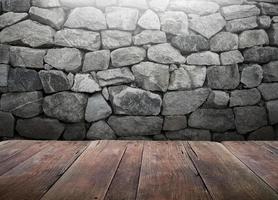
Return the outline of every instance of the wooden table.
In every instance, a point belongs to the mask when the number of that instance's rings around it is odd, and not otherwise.
[[[98,200],[102,199],[111,200],[127,200],[131,199],[144,200],[201,200],[205,199],[226,200],[278,200],[278,142],[225,142],[221,144],[212,142],[189,142],[185,141],[171,142],[131,141],[95,141],[91,142],[39,141],[19,141],[5,141],[0,143],[0,200],[59,200],[63,199],[72,200]]]

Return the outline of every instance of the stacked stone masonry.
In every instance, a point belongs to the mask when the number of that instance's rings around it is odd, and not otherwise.
[[[62,140],[127,139],[160,140],[274,140],[278,138],[278,0],[118,0],[1,0],[0,33],[0,139],[11,138],[46,139]]]

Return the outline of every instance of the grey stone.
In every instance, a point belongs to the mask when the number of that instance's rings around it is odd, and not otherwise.
[[[267,3],[260,3],[259,6],[261,10],[261,14],[266,15],[274,16],[278,15],[278,5]],[[276,1],[275,3],[277,3]]]
[[[104,119],[108,117],[112,114],[112,110],[111,108],[105,100],[102,95],[98,93],[99,94],[95,94],[88,98],[88,101],[85,113],[85,118],[87,122],[92,122]]]
[[[95,31],[102,30],[107,28],[105,17],[105,16],[102,11],[93,7],[80,7],[82,8],[77,8],[73,9],[69,15],[67,20],[64,25],[65,27],[70,28],[82,28],[91,30]]]
[[[133,88],[126,86],[115,86],[109,88],[110,99],[113,108],[114,114],[127,115],[157,115],[160,113],[162,101],[160,96],[156,94],[141,89]]]
[[[231,65],[240,63],[244,62],[244,58],[240,51],[236,50],[232,51],[230,51],[221,53],[220,56],[221,64],[224,65]]]
[[[108,50],[102,50],[98,51],[86,53],[83,64],[82,70],[83,72],[87,72],[103,70],[108,69],[110,62],[110,51]]]
[[[5,14],[0,15],[0,29],[2,29],[6,27],[14,24],[27,18],[28,16],[28,14],[26,13],[22,13],[6,12],[8,13],[3,13]]]
[[[228,103],[230,98],[229,94],[223,91],[220,91],[214,90],[212,91],[211,91],[207,100],[205,104],[203,105],[207,108],[224,108],[226,107]]]
[[[264,16],[259,16],[257,19],[257,21],[259,28],[264,29],[266,29],[270,28],[271,24],[271,18],[269,16],[263,15]]]
[[[30,7],[30,0],[1,0],[2,4],[2,10],[6,12],[12,11],[15,12],[28,12],[28,11]]]
[[[70,90],[71,86],[71,84],[66,74],[61,71],[57,70],[42,70],[39,72],[39,76],[41,80],[43,86],[44,92],[48,94],[62,91],[69,90]]]
[[[253,47],[249,49],[247,49],[243,52],[244,58],[246,62],[264,63],[265,63],[269,62],[273,60],[278,60],[278,48],[272,47]]]
[[[169,33],[175,35],[183,35],[188,33],[188,20],[187,16],[184,12],[176,11],[167,11],[161,14],[160,13],[161,30],[167,33]]]
[[[239,41],[238,35],[228,32],[220,32],[211,38],[210,43],[210,50],[215,52],[219,52],[235,50],[238,49],[238,39]]]
[[[277,23],[278,21],[278,16],[273,16],[272,18],[272,22]]]
[[[187,59],[187,64],[194,65],[220,65],[220,59],[218,54],[213,52],[207,51],[203,51],[205,52],[195,53],[194,53],[188,56]]]
[[[108,124],[104,121],[99,121],[97,122],[92,124],[90,128],[87,133],[87,139],[92,140],[100,140],[98,139],[105,140],[111,140],[116,139],[116,136],[114,132]]]
[[[179,115],[188,114],[194,111],[198,108],[205,102],[208,97],[210,90],[206,88],[202,88],[198,89],[189,91],[181,91],[169,92],[165,93],[163,100],[163,108],[162,115]]]
[[[84,140],[86,136],[86,128],[85,123],[76,123],[72,124],[67,124],[64,131],[63,135],[63,139],[66,140]]]
[[[261,99],[261,96],[259,91],[255,88],[251,89],[245,90],[236,90],[231,92],[230,105],[230,107],[239,106],[245,106],[258,104]]]
[[[224,7],[221,9],[223,15],[226,20],[231,20],[235,19],[244,18],[252,16],[256,16],[260,14],[260,9],[255,6],[257,5],[234,5],[230,6]]]
[[[147,1],[145,0],[138,1],[136,0],[119,0],[119,6],[128,7],[132,7],[142,9],[147,9],[148,7]]]
[[[46,8],[60,7],[61,5],[60,6],[60,1],[58,0],[46,0],[48,1],[42,0],[32,0],[32,5],[37,7]]]
[[[149,60],[163,64],[168,64],[181,63],[185,63],[185,57],[183,57],[179,51],[173,47],[168,43],[163,43],[165,44],[159,44],[152,46],[149,48],[147,53]]]
[[[206,67],[200,66],[195,66],[181,65],[180,68],[177,69],[172,72],[170,78],[170,82],[168,90],[177,90],[192,89],[200,87],[202,87],[205,81],[206,77]]]
[[[155,135],[160,134],[163,124],[163,119],[159,117],[154,117],[127,116],[121,117],[115,116],[111,116],[108,121],[109,126],[113,129],[118,136],[134,136]]]
[[[276,138],[276,135],[273,128],[274,127],[268,126],[264,127],[263,127],[249,134],[248,139],[249,140],[256,140],[254,141],[258,140],[262,141],[264,140],[268,141],[277,139]]]
[[[163,130],[169,131],[173,131],[185,129],[187,126],[187,117],[185,116],[179,115],[181,116],[176,115],[178,116],[165,116],[163,127]]]
[[[264,82],[274,82],[278,81],[278,61],[272,61],[265,65],[263,65],[263,76]]]
[[[252,47],[254,46],[265,45],[269,44],[269,41],[267,33],[262,29],[258,30],[249,30],[242,32],[239,36],[239,48],[243,49],[246,48]]]
[[[156,13],[151,10],[148,10],[144,12],[138,21],[138,25],[142,28],[145,29],[149,29],[160,30],[160,22],[159,18]]]
[[[46,50],[38,49],[34,49],[25,47],[21,47],[11,46],[10,49],[10,62],[12,66],[18,67],[22,67],[33,68],[42,69],[44,68],[43,64],[43,60],[46,53]]]
[[[9,43],[21,41],[23,43],[32,47],[38,47],[44,45],[48,45],[53,43],[53,37],[55,33],[54,29],[48,26],[42,25],[37,22],[35,22],[31,20],[26,20],[5,28],[0,32],[0,43]]]
[[[2,106],[0,106],[2,111],[9,112],[13,114],[18,117],[25,118],[29,118],[34,117],[42,113],[42,104],[43,96],[41,92],[35,92],[13,93],[9,93],[3,94],[0,102]]]
[[[253,29],[257,27],[258,27],[257,21],[257,17],[255,16],[251,16],[253,17],[250,17],[239,19],[232,20],[227,22],[226,26],[226,30],[230,32],[234,32],[236,33],[241,32],[247,30]]]
[[[149,7],[155,11],[157,12],[161,11],[165,11],[167,9],[169,2],[169,0],[149,0]]]
[[[245,87],[250,88],[257,87],[261,82],[263,78],[263,70],[261,66],[257,64],[253,64],[255,65],[250,65],[243,68],[241,76],[241,83],[243,83]]]
[[[278,83],[262,83],[258,88],[262,95],[264,99],[268,101],[269,100],[278,99]]]
[[[98,50],[100,48],[101,44],[100,34],[96,32],[89,31],[77,29],[63,29],[63,30],[56,32],[54,40],[54,42],[56,45],[68,47],[73,47],[87,50],[92,51]]]
[[[73,0],[60,0],[60,4],[63,6],[71,8],[80,7],[90,7],[95,5],[95,0],[77,0],[79,1]]]
[[[13,137],[14,135],[14,126],[15,120],[12,114],[10,113],[0,111],[0,137]]]
[[[270,42],[270,45],[278,46],[278,23],[274,23],[276,24],[272,24],[271,28],[268,30],[268,34]]]
[[[1,44],[0,45],[0,63],[3,64],[7,64],[9,63],[10,55],[10,47],[9,45]]]
[[[176,131],[166,132],[165,136],[166,134],[167,139],[174,140],[186,140],[205,141],[209,141],[211,140],[211,136],[210,131],[206,130],[196,129],[187,128],[189,129],[187,129]]]
[[[5,64],[0,64],[0,87],[7,87],[8,85],[8,77],[10,66]]]
[[[99,8],[105,8],[111,6],[116,6],[118,1],[119,0],[96,0],[96,6]]]
[[[118,137],[118,140],[122,140],[126,141],[130,140],[134,141],[135,140],[143,140],[141,141],[147,140],[151,140],[153,136],[152,137],[148,136],[125,136],[123,137]]]
[[[133,37],[133,41],[134,45],[139,45],[154,44],[165,43],[167,42],[166,33],[158,30],[145,30],[140,33],[136,35]]]
[[[266,102],[266,106],[268,111],[268,115],[271,126],[272,125],[278,124],[278,100],[273,100],[275,101],[270,101]]]
[[[99,71],[97,74],[97,78],[101,87],[103,87],[113,85],[121,85],[119,84],[129,83],[133,82],[135,78],[134,77],[129,68],[125,67],[121,68],[113,69],[103,71]]]
[[[236,5],[240,5],[244,3],[244,0],[211,0],[221,6]]]
[[[167,141],[168,140],[164,134],[160,134],[152,136],[152,139],[156,141]]]
[[[240,107],[234,108],[235,118],[236,127],[237,131],[241,134],[245,134],[249,132],[253,131],[266,125],[267,125],[267,116],[265,108],[256,106],[249,106],[247,107]]]
[[[31,70],[22,68],[10,68],[9,72],[8,81],[8,90],[11,92],[20,92],[40,90],[42,89],[42,85],[38,74],[35,70]]]
[[[108,100],[109,100],[109,92],[107,87],[104,87],[102,90],[102,94],[105,99]]]
[[[101,89],[99,85],[95,79],[89,74],[77,74],[75,75],[74,84],[72,88],[72,91],[77,92],[96,93],[94,92],[101,91]]]
[[[64,70],[68,72],[77,72],[80,70],[82,61],[82,56],[81,52],[77,49],[73,48],[63,48],[59,49],[50,49],[48,50],[46,55],[44,58],[45,62],[50,65],[57,69],[62,70]]]
[[[65,92],[61,92],[45,97],[43,103],[43,110],[46,115],[50,117],[56,118],[62,121],[69,122],[79,122],[83,120],[85,115],[85,109],[87,102],[87,95],[79,93]]]
[[[168,88],[169,82],[169,66],[150,62],[142,62],[142,63],[135,65],[132,67],[132,71],[135,77],[135,81],[137,85],[138,86],[144,89],[152,91],[161,91],[166,92]]]
[[[227,132],[223,133],[213,133],[212,138],[212,140],[217,142],[228,141],[244,141],[244,136],[239,134],[235,132]]]
[[[118,7],[108,7],[105,9],[106,15],[107,24],[110,30],[111,29],[116,29],[121,30],[132,31],[136,29],[137,19],[138,21],[139,14],[138,10],[130,8]]]
[[[201,51],[209,50],[209,44],[208,40],[203,37],[199,35],[180,35],[173,37],[171,41],[172,45],[177,48],[182,52],[185,53],[189,53]]]
[[[106,31],[101,31],[101,35],[102,45],[103,49],[115,49],[123,47],[130,46],[132,42],[132,34],[129,32],[122,31],[118,30],[104,30]]]
[[[38,118],[26,119],[22,120],[22,119],[17,120],[16,126],[16,130],[21,136],[32,139],[55,140],[59,139],[63,132],[66,126],[58,121],[59,120],[46,118],[36,117]]]
[[[214,35],[223,29],[223,28],[226,24],[226,22],[222,16],[218,13],[200,17],[196,17],[190,20],[189,27],[193,30],[200,34],[208,39],[209,39]]]
[[[240,76],[239,72],[238,67],[237,65],[229,65],[225,66],[217,66],[209,67],[207,70],[207,76],[208,86],[213,89],[234,89],[239,85],[240,81]]]
[[[146,56],[146,53],[145,49],[138,47],[124,47],[126,48],[122,48],[112,51],[111,53],[111,57],[112,65],[115,67],[119,67],[131,65],[136,64],[144,60]]]

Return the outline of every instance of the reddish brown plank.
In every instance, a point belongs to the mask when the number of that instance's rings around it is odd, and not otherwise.
[[[138,190],[137,195],[137,200],[184,200],[188,199],[192,200],[196,199],[200,200],[205,199],[211,199],[199,176],[196,170],[192,164],[183,147],[180,143],[176,142],[146,142],[144,147],[141,170]]]
[[[138,183],[140,172],[142,156],[143,148],[143,142],[130,142],[127,147],[126,151],[119,166],[106,195],[105,199],[108,200],[135,200],[137,191]]]
[[[19,200],[17,199],[23,200],[38,199],[48,190],[50,186],[54,184],[57,180],[72,163],[83,151],[87,144],[86,142],[47,142],[48,146],[41,151],[1,176],[0,177],[0,199]]]
[[[86,200],[99,199],[103,199],[113,178],[124,153],[126,148],[127,142],[121,141],[100,141],[98,144],[92,143],[86,150],[71,167],[57,182],[44,196],[42,199],[47,200],[58,200],[62,199],[73,200],[79,199]]]
[[[230,151],[247,166],[275,190],[278,192],[278,154],[274,153],[273,154],[271,142],[224,142],[225,147]]]
[[[184,145],[190,154],[190,156],[194,163],[208,189],[213,199],[222,200],[248,199],[249,200],[277,200],[278,196],[276,192],[259,178],[220,143],[206,142],[184,142]]]
[[[278,141],[254,141],[256,144],[261,145],[263,145],[261,146],[267,149],[272,153],[278,155]]]

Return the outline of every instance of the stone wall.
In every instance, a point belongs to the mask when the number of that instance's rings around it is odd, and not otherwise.
[[[0,85],[1,91],[0,110],[0,138],[61,139],[67,140],[98,139],[135,139],[174,140],[178,139],[195,140],[254,140],[259,139],[270,140],[277,139],[278,107],[278,0],[191,0],[20,0],[1,0],[2,4],[0,20]]]

